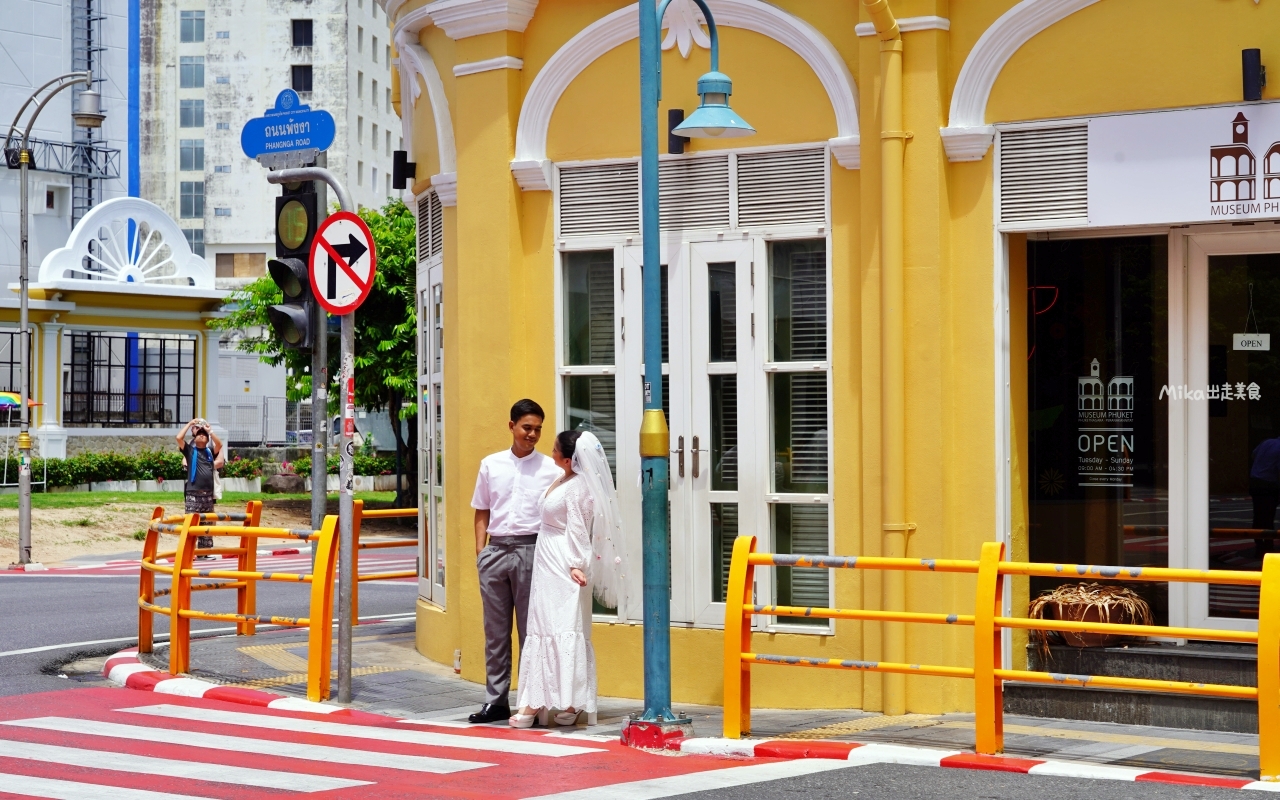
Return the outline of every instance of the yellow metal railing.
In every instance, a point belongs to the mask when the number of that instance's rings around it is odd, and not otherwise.
[[[174,675],[188,672],[190,663],[190,620],[199,619],[234,622],[241,635],[252,635],[258,623],[308,628],[308,698],[315,702],[329,697],[331,657],[333,589],[337,551],[337,516],[326,516],[320,531],[260,527],[261,501],[250,501],[243,513],[190,514],[166,517],[162,508],[155,508],[147,532],[140,571],[139,610],[139,652],[148,653],[153,650],[153,615],[159,613],[170,617],[169,672]],[[260,572],[256,569],[257,540],[261,538],[291,538],[318,543],[311,573]],[[310,617],[263,616],[256,613],[256,582],[267,581],[310,584]],[[237,613],[213,613],[192,609],[192,592],[225,589],[237,589]],[[233,555],[238,558],[234,569],[196,569],[194,563],[196,555]],[[196,549],[197,537],[238,537],[238,546]],[[177,536],[176,550],[162,552],[159,548],[160,536]],[[157,590],[153,582],[156,574],[167,575],[171,578],[170,588]],[[156,605],[155,600],[169,595],[169,606]],[[216,579],[213,583],[194,583],[195,579]],[[242,525],[219,525],[218,522],[238,522]],[[171,566],[160,563],[172,559]]]
[[[1262,571],[1227,571],[1053,564],[1003,561],[1003,543],[984,542],[979,560],[963,560],[785,555],[756,552],[756,537],[742,536],[735,540],[726,598],[724,650],[724,736],[735,739],[750,731],[751,673],[752,664],[799,666],[974,679],[976,752],[993,755],[1003,751],[1003,682],[1008,680],[1251,699],[1257,700],[1261,780],[1280,781],[1280,553],[1265,554]],[[1002,592],[1005,575],[1086,579],[1260,586],[1258,632],[1110,623],[1002,617]],[[1104,676],[1076,675],[1003,668],[1001,628],[1104,633],[1132,636],[1159,636],[1257,644],[1257,687]],[[974,574],[978,578],[973,615],[757,605],[751,595],[756,567],[790,567]],[[966,667],[819,658],[754,653],[751,620],[756,615],[842,619],[969,626],[974,629],[973,667]]]
[[[378,573],[360,574],[358,562],[358,551],[365,549],[378,549],[419,545],[418,538],[406,539],[383,540],[371,542],[360,542],[362,519],[416,518],[419,510],[415,508],[401,509],[364,509],[364,500],[354,500],[353,539],[357,555],[355,562],[357,566],[356,581],[353,585],[352,598],[352,616],[358,618],[359,614],[359,582],[375,580],[389,580],[403,578],[416,578],[419,574],[419,569]]]

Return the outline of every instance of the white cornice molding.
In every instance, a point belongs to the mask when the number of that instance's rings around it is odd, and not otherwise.
[[[511,171],[521,189],[525,191],[550,191],[552,187],[552,173],[550,160],[545,159],[539,160],[515,160],[511,162]]]
[[[429,6],[422,6],[408,12],[401,18],[396,20],[392,30],[392,38],[398,43],[403,35],[412,35],[413,40],[417,40],[417,34],[424,28],[432,24]]]
[[[457,172],[449,172],[431,176],[431,185],[436,192],[442,206],[451,207],[456,206],[457,200]]]
[[[950,19],[934,15],[929,16],[907,17],[896,19],[900,30],[902,33],[927,30],[937,30],[948,31],[950,27]],[[877,35],[874,24],[869,21],[855,25],[855,34],[860,37],[868,37]]]
[[[949,161],[979,160],[983,157],[995,133],[986,124],[986,107],[995,82],[1006,63],[1018,49],[1037,34],[1074,13],[1093,4],[1099,0],[1023,0],[1000,17],[984,32],[966,58],[953,90],[947,126],[941,130]],[[986,137],[986,146],[974,158],[974,151],[981,143],[982,137]]]
[[[435,25],[442,29],[451,39],[458,39],[506,30],[523,32],[537,7],[538,0],[437,0],[426,6]]]
[[[852,170],[860,169],[860,136],[855,136],[831,138],[828,142],[832,155],[840,166]]]
[[[942,142],[949,161],[954,162],[981,161],[993,142],[996,130],[993,126],[976,126],[974,127],[949,127],[941,129]]]
[[[551,118],[560,98],[575,78],[599,57],[638,36],[638,5],[632,4],[605,16],[585,28],[563,45],[547,62],[532,82],[522,106],[517,128],[515,154],[511,168],[523,190],[550,190],[550,171],[545,167],[548,134]],[[757,0],[707,0],[718,25],[744,29],[769,37],[797,53],[812,69],[826,92],[834,110],[837,132],[835,146],[841,148],[843,167],[858,160],[851,149],[859,134],[856,86],[846,64],[830,42],[809,23],[774,6]]]
[[[376,0],[386,13],[389,20],[395,20],[395,15],[399,10],[408,0]]]
[[[453,67],[453,75],[457,77],[502,69],[523,70],[523,60],[508,55],[479,61],[460,64]]]

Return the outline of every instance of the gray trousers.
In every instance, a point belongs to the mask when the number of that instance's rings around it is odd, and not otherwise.
[[[476,559],[484,617],[486,672],[486,703],[507,704],[511,684],[512,662],[511,634],[513,610],[515,615],[519,642],[522,650],[525,637],[529,597],[536,542],[536,536],[493,537]]]

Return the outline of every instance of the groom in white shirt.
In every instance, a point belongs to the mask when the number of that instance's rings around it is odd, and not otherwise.
[[[504,721],[510,717],[509,695],[512,667],[511,628],[514,611],[521,649],[524,644],[528,604],[536,541],[540,526],[539,499],[562,472],[551,458],[534,450],[540,438],[545,417],[543,409],[531,399],[521,399],[511,407],[509,427],[512,437],[512,447],[482,459],[473,499],[478,574],[483,607],[486,644],[486,703],[468,719],[473,723]]]

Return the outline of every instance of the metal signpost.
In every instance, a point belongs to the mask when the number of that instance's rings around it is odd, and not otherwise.
[[[334,119],[326,110],[315,110],[304,104],[293,89],[285,89],[278,94],[274,106],[261,117],[248,120],[241,132],[242,149],[248,157],[256,159],[268,169],[279,170],[314,166],[334,140],[337,131]],[[311,527],[318,530],[322,525],[327,499],[327,449],[328,393],[327,318],[322,310],[316,309],[312,322],[311,407],[312,413]],[[334,189],[343,210],[354,211],[354,206],[331,174],[325,171],[323,177],[314,175],[304,180],[322,180]],[[318,210],[322,217],[326,209],[322,201]]]
[[[376,273],[376,253],[372,235],[363,220],[355,214],[345,210],[328,217],[318,230],[313,243],[309,266],[313,296],[328,312],[341,316],[340,387],[342,402],[342,429],[340,433],[339,566],[340,581],[339,588],[338,700],[345,703],[351,700],[351,670],[352,604],[356,556],[353,550],[353,460],[355,447],[354,312],[369,295]]]
[[[303,104],[295,91],[285,88],[262,117],[249,120],[241,131],[242,150],[272,171],[268,176],[269,183],[287,185],[321,180],[333,190],[342,210],[318,225],[312,243],[307,266],[313,298],[323,310],[317,310],[312,317],[312,425],[314,444],[312,464],[312,527],[319,529],[325,510],[327,476],[325,430],[327,415],[327,312],[341,316],[340,391],[343,399],[340,465],[338,700],[346,703],[351,701],[352,606],[356,559],[353,548],[354,482],[354,310],[367,298],[376,274],[376,254],[372,236],[366,224],[357,216],[350,195],[331,172],[313,165],[335,138],[336,126],[330,113]]]

